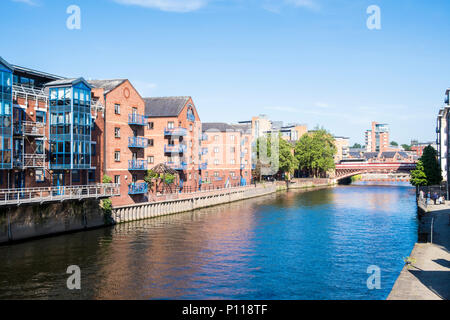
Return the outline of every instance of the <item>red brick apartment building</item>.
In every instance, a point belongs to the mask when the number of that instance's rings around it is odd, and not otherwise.
[[[116,79],[112,80],[97,80],[89,81],[92,87],[92,97],[105,106],[105,112],[95,118],[95,129],[93,133],[93,155],[97,168],[96,181],[101,181],[103,175],[110,176],[115,184],[120,184],[121,197],[112,198],[113,205],[123,205],[147,201],[147,185],[144,180],[148,165],[145,157],[146,149],[150,147],[152,143],[145,138],[148,122],[145,116],[145,102],[137,91],[127,79]]]
[[[202,171],[202,184],[205,189],[209,185],[215,188],[220,188],[229,186],[246,185],[251,183],[251,172],[252,168],[251,161],[252,154],[251,149],[251,130],[246,130],[246,126],[236,125],[231,125],[224,123],[202,123],[203,130],[202,149],[201,153],[207,161],[207,169]]]
[[[185,190],[191,190],[193,191],[198,189],[202,168],[200,164],[201,157],[200,153],[200,140],[202,136],[202,125],[196,108],[192,97],[165,97],[145,98],[145,114],[148,119],[148,126],[144,136],[152,143],[146,151],[146,157],[150,167],[162,163],[179,172],[180,186]]]

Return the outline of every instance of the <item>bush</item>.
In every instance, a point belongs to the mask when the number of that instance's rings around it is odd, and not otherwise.
[[[113,182],[112,178],[107,175],[104,175],[102,181],[103,183],[108,184],[112,183]]]
[[[102,200],[101,199],[100,206],[104,214],[104,219],[106,224],[111,224],[113,223],[112,216],[112,202],[110,198]]]

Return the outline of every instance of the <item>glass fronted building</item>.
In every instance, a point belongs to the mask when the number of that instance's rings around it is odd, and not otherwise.
[[[7,62],[0,58],[0,169],[12,169],[12,81],[13,71],[11,66]]]
[[[92,128],[91,105],[91,86],[83,78],[52,81],[45,86],[49,88],[49,99],[50,131],[49,135],[50,141],[50,168],[56,170],[64,169],[73,170],[91,169],[91,132]]]

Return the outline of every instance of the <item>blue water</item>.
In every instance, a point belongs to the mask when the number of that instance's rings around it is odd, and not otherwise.
[[[403,258],[409,255],[417,238],[417,213],[414,197],[414,189],[401,185],[380,186],[360,185],[339,187],[307,192],[289,192],[178,215],[120,225],[110,228],[46,239],[0,248],[0,298],[129,299],[386,299],[403,266]],[[82,269],[82,290],[77,293],[66,289],[66,267],[74,264]],[[367,268],[373,264],[381,268],[381,290],[367,289]]]

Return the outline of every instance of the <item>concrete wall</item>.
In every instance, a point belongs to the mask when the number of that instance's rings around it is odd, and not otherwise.
[[[37,205],[31,205],[18,207],[0,208],[0,243],[22,240],[31,238],[56,234],[98,227],[105,225],[104,216],[103,212],[99,206],[99,200],[88,200],[84,201],[69,201],[60,203],[56,203]]]
[[[276,192],[278,187],[277,184],[272,184],[255,187],[253,186],[235,189],[225,189],[212,192],[198,193],[189,198],[183,199],[169,200],[129,206],[126,206],[113,209],[112,218],[116,223],[120,223],[145,219],[189,211],[232,202],[258,197]]]

